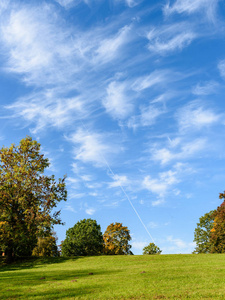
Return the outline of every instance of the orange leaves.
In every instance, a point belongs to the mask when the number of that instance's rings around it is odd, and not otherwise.
[[[104,254],[113,255],[123,255],[132,253],[130,252],[131,245],[129,245],[129,241],[131,240],[130,232],[127,227],[122,225],[122,223],[116,223],[111,223],[107,228],[103,236],[104,244],[104,251],[103,249]]]

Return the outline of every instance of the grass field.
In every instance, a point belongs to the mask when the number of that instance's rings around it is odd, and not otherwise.
[[[214,254],[212,255],[169,255],[147,256],[116,256],[82,257],[71,259],[58,258],[46,259],[36,259],[20,263],[15,263],[9,266],[0,266],[0,299],[225,299],[225,254]]]

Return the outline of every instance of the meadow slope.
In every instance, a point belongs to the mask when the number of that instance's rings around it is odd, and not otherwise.
[[[0,266],[0,298],[3,299],[225,299],[225,254],[199,255],[179,255],[137,256],[110,256],[88,257],[80,257],[72,259],[59,258],[43,259],[35,259],[21,263],[15,263],[9,266]]]

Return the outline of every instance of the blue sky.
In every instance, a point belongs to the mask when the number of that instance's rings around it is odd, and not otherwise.
[[[64,239],[66,230],[82,218],[95,218],[104,231],[111,222],[121,222],[131,230],[133,254],[141,254],[144,246],[153,241],[166,253],[190,253],[194,250],[193,235],[199,217],[220,205],[218,195],[225,190],[225,138],[224,98],[225,86],[225,3],[221,0],[186,0],[164,1],[136,0],[54,0],[38,1],[0,0],[0,144],[8,147],[12,143],[17,143],[28,134],[41,143],[43,152],[50,160],[51,166],[47,172],[60,177],[67,173],[68,202],[60,203],[62,221],[67,225],[55,228],[60,241]]]

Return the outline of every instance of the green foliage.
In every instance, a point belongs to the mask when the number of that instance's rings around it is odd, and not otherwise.
[[[131,245],[130,246],[129,242],[131,239],[130,232],[127,227],[122,225],[122,223],[116,223],[118,222],[114,223],[111,223],[107,228],[103,236],[104,242],[104,254],[109,255],[123,255],[132,254],[131,249],[130,251]]]
[[[103,248],[103,239],[101,230],[100,225],[97,224],[96,220],[88,219],[83,219],[75,224],[74,227],[68,229],[66,233],[66,238],[63,242],[61,246],[63,256],[84,256],[101,255]]]
[[[59,253],[58,248],[56,244],[57,238],[53,235],[45,237],[39,237],[38,240],[36,247],[33,249],[32,254],[34,256],[51,257],[55,257],[59,256]]]
[[[211,231],[213,227],[213,222],[214,218],[215,210],[213,210],[208,213],[207,213],[199,219],[199,223],[197,223],[197,226],[194,233],[194,242],[196,242],[196,247],[193,253],[198,253],[196,254],[203,253],[210,253],[212,249],[212,244],[210,239],[211,237]]]
[[[59,217],[60,211],[51,213],[60,201],[66,200],[67,194],[64,179],[59,179],[58,184],[53,176],[47,176],[43,174],[45,169],[49,166],[49,162],[40,151],[40,144],[35,141],[33,141],[31,137],[27,137],[21,140],[19,146],[12,145],[8,148],[4,146],[0,151],[0,240],[1,250],[6,253],[7,260],[10,261],[13,257],[31,255],[32,251],[36,244],[38,236],[48,236],[54,224],[62,224]]]
[[[213,253],[225,253],[225,200],[225,191],[224,193],[220,193],[219,198],[222,199],[223,199],[223,203],[219,206],[213,215],[214,218],[213,227],[211,230],[211,234],[210,241],[212,246],[211,251]]]
[[[150,243],[149,245],[143,248],[143,255],[152,255],[161,254],[162,250],[160,250],[160,248],[153,243]]]

